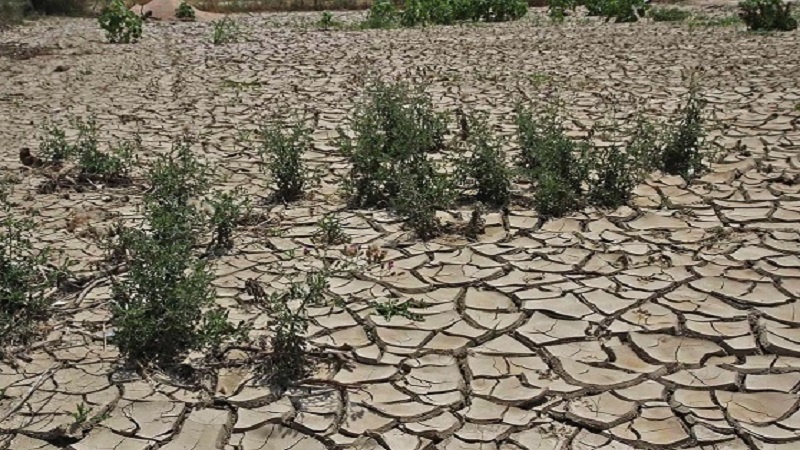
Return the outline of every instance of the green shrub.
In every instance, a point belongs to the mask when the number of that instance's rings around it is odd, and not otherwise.
[[[321,17],[317,24],[320,29],[327,30],[341,26],[341,23],[337,20],[335,18],[331,12],[327,11],[323,11]]]
[[[228,250],[232,249],[234,245],[233,238],[233,233],[237,225],[249,209],[250,205],[246,198],[242,199],[245,193],[238,189],[231,192],[215,192],[209,201],[210,205],[213,210],[210,220],[210,225],[212,229],[212,236],[211,247],[216,250]]]
[[[122,0],[112,0],[103,10],[99,18],[100,27],[105,30],[110,43],[128,43],[135,42],[142,36],[142,18],[132,11],[127,8]]]
[[[563,21],[570,11],[574,11],[577,5],[575,0],[548,0],[548,15],[552,21],[557,22],[563,22]]]
[[[643,0],[585,0],[584,4],[586,7],[589,15],[596,16],[601,16],[609,20],[613,18],[617,23],[630,22],[636,22],[639,18],[644,16],[649,7]]]
[[[67,141],[65,132],[55,124],[50,123],[45,125],[43,128],[45,135],[39,145],[39,156],[45,165],[59,165],[71,158],[74,152],[73,146]]]
[[[451,205],[454,199],[454,191],[451,181],[443,174],[438,166],[423,156],[419,156],[400,168],[399,176],[398,195],[389,202],[392,209],[405,220],[407,226],[413,230],[417,236],[424,240],[434,237],[441,231],[441,226],[436,215],[437,210],[445,209]]]
[[[290,132],[285,133],[280,126],[272,126],[268,125],[261,128],[260,133],[262,144],[260,154],[275,186],[275,198],[280,201],[287,202],[296,200],[302,197],[304,188],[306,184],[307,170],[302,160],[303,153],[309,148],[310,143],[308,130],[299,122],[292,127]]]
[[[172,153],[156,162],[149,174],[151,188],[144,199],[144,227],[122,230],[117,246],[126,257],[128,272],[124,278],[113,282],[114,303],[112,323],[114,327],[113,341],[117,344],[122,355],[131,360],[161,364],[173,362],[188,351],[217,346],[225,339],[244,330],[233,327],[227,320],[227,313],[214,305],[215,292],[211,284],[213,276],[207,265],[207,260],[199,258],[194,251],[200,230],[205,226],[204,216],[194,200],[207,188],[209,170],[207,166],[194,158],[188,141],[178,141]]]
[[[747,25],[750,30],[757,31],[790,31],[796,29],[798,25],[796,18],[791,15],[791,3],[785,3],[781,0],[744,0],[739,3],[740,12],[739,16]]]
[[[678,8],[670,7],[653,7],[648,12],[648,16],[652,18],[656,22],[679,22],[687,20],[691,15],[690,11]]]
[[[584,143],[576,143],[568,138],[560,124],[560,119],[552,110],[536,116],[528,109],[518,106],[516,120],[518,128],[518,138],[521,152],[520,161],[524,171],[532,181],[537,182],[534,203],[538,212],[545,218],[558,217],[582,206],[583,200],[583,185],[588,176],[587,157],[588,146]]]
[[[629,155],[623,152],[617,147],[594,148],[591,157],[591,169],[594,175],[589,178],[589,184],[588,199],[590,204],[608,208],[616,208],[627,203],[631,196],[633,190],[639,182],[638,173],[636,169],[637,162]]]
[[[401,16],[401,25],[406,27],[430,24],[448,25],[458,21],[468,20],[473,21],[499,22],[519,19],[527,13],[527,3],[520,0],[408,0]]]
[[[327,214],[316,224],[319,229],[315,234],[313,239],[324,246],[339,245],[350,242],[350,237],[344,233],[339,220],[334,214]]]
[[[59,165],[72,160],[77,161],[78,177],[80,181],[99,182],[106,184],[123,184],[129,182],[132,167],[136,161],[141,148],[141,141],[139,135],[133,141],[124,141],[111,146],[108,152],[100,151],[97,137],[98,129],[95,121],[92,117],[85,121],[76,118],[71,120],[72,125],[78,130],[78,138],[73,142],[68,142],[64,131],[54,124],[46,125],[44,129],[46,133],[39,146],[40,159],[44,165]]]
[[[391,0],[375,0],[372,5],[368,13],[367,18],[362,25],[364,28],[375,29],[381,29],[392,28],[397,25],[398,15],[395,7]]]
[[[520,0],[480,0],[478,4],[486,5],[483,10],[481,16],[486,22],[502,22],[520,19],[527,14],[528,1]]]
[[[196,19],[196,15],[194,9],[183,0],[176,9],[175,14],[176,18],[185,21],[193,21]]]
[[[660,169],[666,173],[676,175],[680,175],[687,179],[701,174],[705,169],[703,162],[703,153],[702,149],[704,136],[702,109],[705,103],[700,97],[697,89],[693,87],[690,91],[686,102],[680,112],[681,118],[678,124],[672,126],[668,134],[666,143],[661,151],[660,158]]]
[[[74,121],[79,130],[79,138],[71,152],[77,159],[81,179],[96,182],[100,182],[108,184],[124,184],[130,180],[131,170],[141,149],[141,140],[138,135],[133,141],[124,141],[110,148],[108,152],[98,150],[98,142],[96,137],[97,129],[94,119],[90,119],[86,123],[79,120]]]
[[[238,41],[240,33],[240,29],[238,25],[234,20],[227,16],[222,19],[213,22],[212,43],[215,45],[221,45]]]
[[[34,225],[32,221],[15,217],[10,199],[10,188],[5,180],[0,180],[0,263],[0,356],[10,346],[25,345],[39,333],[38,325],[49,317],[51,304],[50,291],[65,272],[63,267],[57,270],[48,269],[47,265],[50,253],[49,249],[39,250],[31,239],[31,235]]]
[[[446,124],[444,115],[434,112],[429,97],[405,84],[388,84],[378,81],[368,85],[366,99],[357,106],[349,122],[354,138],[340,129],[339,144],[342,150],[351,159],[352,169],[343,187],[352,207],[389,207],[408,220],[408,224],[421,235],[431,236],[436,230],[435,208],[444,208],[452,199],[452,190],[448,178],[427,155],[443,148]]]
[[[485,119],[481,117],[477,118],[473,117],[468,122],[469,135],[466,140],[467,148],[466,156],[459,161],[456,173],[460,184],[467,184],[469,188],[475,189],[477,200],[498,207],[507,205],[510,197],[511,175],[502,151],[502,142],[493,135]]]
[[[367,87],[366,98],[358,105],[349,121],[349,126],[356,137],[352,138],[340,129],[338,142],[343,153],[349,156],[353,165],[350,174],[343,185],[353,207],[386,207],[399,192],[401,168],[416,164],[424,165],[427,161],[426,154],[443,148],[446,124],[444,115],[433,112],[430,98],[402,83],[392,84],[376,81]]]

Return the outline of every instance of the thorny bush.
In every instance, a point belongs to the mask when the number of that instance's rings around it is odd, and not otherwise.
[[[740,11],[739,16],[747,25],[750,30],[757,31],[790,31],[796,29],[798,25],[797,19],[791,13],[791,3],[787,3],[780,0],[745,0],[738,3]]]
[[[506,206],[509,202],[511,181],[512,177],[506,163],[502,148],[503,141],[493,135],[485,117],[473,117],[469,118],[465,117],[468,130],[468,136],[466,136],[466,150],[457,165],[456,177],[460,185],[476,191],[475,198],[480,201],[496,207]]]

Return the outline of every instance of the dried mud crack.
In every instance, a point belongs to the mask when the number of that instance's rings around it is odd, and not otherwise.
[[[590,20],[545,27],[531,19],[505,24],[355,32],[318,32],[297,23],[316,21],[316,14],[245,15],[236,19],[250,36],[240,43],[214,47],[209,41],[210,25],[199,23],[148,23],[141,44],[108,46],[95,23],[87,19],[46,19],[4,32],[0,55],[0,165],[17,179],[15,203],[36,214],[42,240],[68,255],[85,281],[48,325],[44,338],[13,365],[0,363],[0,449],[324,450],[622,450],[626,449],[787,450],[800,447],[800,86],[800,33],[749,34],[735,27],[692,27],[659,23],[613,24]],[[253,323],[256,336],[268,336],[269,314],[251,306],[245,283],[280,284],[282,275],[303,272],[305,262],[285,261],[286,274],[268,272],[278,252],[314,245],[315,223],[332,210],[355,245],[384,247],[394,270],[331,280],[331,292],[353,299],[346,305],[312,309],[308,340],[323,356],[305,381],[280,393],[263,385],[247,349],[229,348],[219,364],[192,367],[184,382],[173,374],[140,374],[120,368],[118,350],[107,341],[111,292],[108,282],[93,276],[104,255],[91,236],[121,220],[138,220],[139,189],[36,190],[47,177],[19,162],[19,148],[37,148],[37,126],[49,119],[94,113],[107,139],[142,135],[145,161],[169,150],[171,140],[187,130],[205,139],[204,157],[226,176],[226,188],[239,188],[257,200],[270,193],[254,149],[239,146],[236,139],[269,118],[314,115],[313,149],[303,156],[319,178],[301,202],[262,208],[259,222],[236,236],[235,250],[214,260],[219,305],[229,309],[231,320]],[[450,234],[422,243],[384,210],[348,211],[337,190],[349,166],[333,141],[370,69],[383,77],[425,83],[437,109],[484,110],[502,135],[514,135],[512,112],[517,100],[562,100],[571,120],[564,126],[577,138],[597,122],[639,111],[656,118],[673,115],[686,88],[681,74],[702,67],[701,87],[717,126],[710,136],[721,153],[709,172],[690,183],[679,177],[654,174],[636,188],[631,205],[611,211],[587,209],[557,220],[543,221],[532,210],[518,206],[485,214],[482,232],[470,239]],[[419,321],[372,314],[371,300],[423,300]],[[455,229],[467,225],[468,208],[441,215]],[[80,427],[74,423],[77,404],[90,411]],[[525,197],[525,186],[517,186],[514,195]]]

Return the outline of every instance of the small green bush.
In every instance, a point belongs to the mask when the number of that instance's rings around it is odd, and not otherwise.
[[[362,24],[363,28],[376,29],[384,29],[396,27],[398,20],[398,14],[396,9],[391,0],[375,0],[372,5],[369,11],[366,19]]]
[[[632,22],[636,22],[640,17],[644,17],[649,7],[643,0],[585,0],[584,4],[587,9],[589,15],[605,17],[607,20],[614,19],[616,23]]]
[[[445,116],[434,111],[429,97],[403,83],[392,84],[376,81],[367,87],[366,98],[356,108],[348,123],[355,137],[351,137],[340,128],[338,142],[343,153],[349,156],[353,165],[349,177],[345,180],[344,188],[352,207],[384,207],[389,205],[391,199],[396,197],[399,191],[401,169],[414,164],[424,165],[427,160],[426,154],[443,149],[446,126]]]
[[[124,184],[130,180],[131,172],[133,166],[141,149],[141,141],[139,135],[133,141],[124,141],[111,146],[107,152],[99,150],[99,143],[97,138],[98,128],[93,117],[85,121],[75,117],[70,123],[78,130],[78,138],[73,142],[67,141],[65,132],[56,125],[50,124],[44,127],[45,135],[40,144],[39,149],[40,159],[44,165],[60,165],[74,159],[77,163],[79,181],[100,182],[106,184]]]
[[[648,12],[648,16],[652,18],[656,22],[679,22],[687,20],[691,17],[691,11],[673,7],[653,7]]]
[[[535,115],[528,109],[518,105],[516,120],[518,128],[518,139],[521,151],[520,160],[524,173],[533,181],[537,183],[534,198],[534,205],[539,213],[545,218],[558,217],[581,207],[583,203],[583,186],[588,176],[587,158],[588,146],[584,143],[577,143],[568,138],[560,124],[560,118],[552,111],[548,111],[543,114]]]
[[[678,124],[674,125],[668,133],[667,141],[660,153],[660,169],[666,173],[676,175],[680,175],[687,179],[697,176],[705,170],[702,148],[704,136],[702,109],[705,103],[700,97],[697,89],[693,87],[690,91],[686,102],[680,112],[681,118]]]
[[[15,217],[10,199],[11,190],[6,180],[0,180],[0,257],[0,356],[7,347],[28,344],[38,333],[38,325],[49,317],[51,302],[50,291],[65,272],[63,268],[56,270],[48,269],[47,265],[50,253],[50,249],[39,250],[30,237],[35,224],[29,219]]]
[[[418,237],[424,240],[434,237],[441,232],[441,226],[436,215],[437,211],[449,207],[454,199],[454,190],[450,179],[442,173],[441,168],[426,158],[420,156],[413,159],[406,165],[401,166],[399,174],[398,195],[389,202],[392,209],[399,215],[405,219],[406,225],[414,231]]]
[[[222,19],[213,22],[212,43],[215,45],[220,45],[237,42],[241,32],[238,24],[234,20],[227,16]]]
[[[158,160],[149,173],[151,189],[145,197],[143,227],[122,230],[117,245],[117,254],[127,255],[128,272],[124,278],[113,282],[114,303],[112,323],[114,327],[113,341],[117,344],[122,355],[133,361],[161,364],[171,363],[188,351],[217,346],[225,339],[239,334],[244,329],[233,327],[227,320],[227,313],[214,305],[215,292],[211,284],[213,277],[206,260],[198,257],[193,250],[198,243],[199,232],[205,225],[205,218],[195,202],[195,196],[205,191],[210,171],[206,165],[194,158],[187,140],[176,142],[171,154]]]
[[[750,30],[757,31],[790,31],[796,29],[798,25],[797,19],[791,15],[791,3],[786,3],[781,0],[744,0],[739,3],[740,12],[739,16],[747,25]]]
[[[569,13],[569,11],[575,11],[577,4],[575,0],[548,0],[548,15],[552,21],[558,23],[563,22],[565,18]]]
[[[250,205],[247,199],[242,199],[244,195],[241,190],[235,190],[231,192],[215,192],[209,202],[213,210],[210,221],[213,235],[211,245],[214,249],[228,250],[232,249],[234,245],[233,238],[233,233],[237,223],[241,220],[244,215],[249,209]]]
[[[193,21],[196,19],[196,15],[194,9],[183,0],[176,9],[175,13],[175,17],[183,21]]]
[[[331,30],[329,29],[340,27],[341,23],[337,20],[335,18],[332,13],[328,11],[323,11],[321,17],[317,24],[320,29],[327,30]]]
[[[98,20],[101,28],[105,30],[110,43],[130,43],[135,42],[141,38],[143,21],[141,17],[127,8],[122,0],[112,0],[103,10]]]
[[[496,138],[483,117],[475,117],[467,119],[469,134],[466,140],[467,150],[466,156],[459,160],[456,174],[460,184],[476,190],[476,199],[493,206],[500,207],[508,204],[510,197],[511,175],[502,151],[502,141]]]
[[[616,208],[627,203],[631,196],[633,190],[639,182],[638,173],[636,169],[636,161],[616,147],[594,148],[591,155],[591,168],[593,175],[589,180],[588,200],[590,204],[608,208]]]
[[[390,84],[377,81],[368,86],[365,100],[357,106],[349,122],[354,138],[340,129],[339,144],[342,152],[350,157],[352,168],[343,186],[351,207],[389,207],[408,220],[408,225],[422,236],[432,236],[437,228],[435,215],[436,209],[445,207],[452,199],[452,190],[448,178],[427,154],[443,149],[446,126],[445,115],[434,112],[429,97],[403,83]]]
[[[275,198],[280,201],[287,202],[296,200],[302,197],[307,178],[307,170],[302,160],[303,153],[310,147],[309,132],[299,121],[292,127],[289,133],[284,132],[280,126],[267,125],[261,128],[260,133],[262,144],[260,154],[275,186]]]
[[[527,13],[527,3],[520,0],[408,0],[401,15],[400,24],[405,27],[431,24],[448,25],[460,21],[474,21],[501,22],[519,19]]]

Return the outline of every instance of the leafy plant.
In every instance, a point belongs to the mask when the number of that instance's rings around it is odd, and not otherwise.
[[[739,3],[740,12],[739,16],[747,25],[750,30],[757,31],[790,31],[796,29],[798,25],[797,19],[791,15],[791,3],[786,3],[781,0],[744,0]]]
[[[444,116],[433,111],[430,99],[421,92],[403,83],[392,84],[376,81],[368,85],[364,100],[357,105],[348,123],[354,138],[340,128],[338,142],[343,153],[350,157],[353,166],[343,186],[353,207],[386,207],[399,193],[403,169],[415,165],[424,167],[427,163],[426,154],[443,148],[446,125]]]
[[[687,100],[680,112],[681,118],[679,123],[672,127],[668,134],[667,139],[660,156],[660,169],[666,173],[676,175],[680,175],[687,179],[697,176],[704,171],[702,145],[704,137],[702,110],[705,102],[700,98],[698,90],[693,86],[690,90]]]
[[[39,148],[39,154],[43,163],[47,165],[59,165],[71,157],[74,152],[73,147],[66,139],[66,132],[54,124],[51,123],[44,126],[45,136],[40,143]]]
[[[397,197],[393,198],[390,204],[393,210],[399,215],[405,219],[406,225],[412,229],[418,237],[424,240],[434,237],[440,232],[441,228],[436,212],[449,206],[454,201],[454,192],[452,183],[442,172],[438,166],[422,157],[410,161],[408,165],[401,168],[399,175],[399,189]]]
[[[648,16],[652,18],[656,22],[679,22],[687,20],[691,16],[691,12],[684,9],[672,7],[653,7],[648,12]]]
[[[629,22],[635,22],[647,12],[649,5],[643,0],[585,0],[584,3],[588,11],[589,15],[605,17],[607,20],[614,19],[616,23]]]
[[[219,45],[236,42],[239,39],[240,31],[239,25],[234,20],[227,16],[223,17],[225,18],[213,22],[212,43],[215,45]]]
[[[635,186],[639,182],[635,165],[636,163],[629,154],[623,153],[619,148],[613,147],[595,148],[592,153],[591,167],[595,175],[589,179],[588,199],[590,203],[601,207],[614,208],[621,206],[627,203]]]
[[[48,266],[48,260],[51,253],[50,248],[38,249],[31,237],[34,225],[30,219],[15,217],[10,198],[11,190],[6,180],[0,180],[0,206],[2,213],[0,220],[0,283],[0,354],[4,354],[5,347],[26,344],[39,333],[38,324],[49,318],[49,310],[51,303],[50,290],[56,286],[59,279],[64,276],[66,265],[54,269]]]
[[[236,190],[232,192],[215,192],[209,202],[213,209],[213,212],[210,219],[210,225],[212,229],[212,236],[211,247],[215,249],[230,250],[234,247],[233,235],[236,225],[241,219],[249,207],[249,202],[245,197],[244,201],[239,199],[243,196],[242,190]]]
[[[482,19],[488,22],[502,22],[520,19],[527,14],[528,1],[520,0],[472,0],[483,7],[480,15]]]
[[[332,13],[328,11],[323,11],[321,17],[317,24],[319,28],[325,30],[329,30],[341,26],[340,22],[336,20]]]
[[[303,153],[309,148],[310,143],[308,131],[302,123],[298,122],[292,127],[289,133],[284,132],[281,126],[273,125],[264,125],[259,132],[262,140],[262,146],[260,150],[260,154],[275,185],[275,196],[278,200],[286,202],[299,199],[302,195],[306,184],[307,170],[302,160]]]
[[[518,138],[521,151],[520,159],[523,170],[531,180],[537,183],[534,199],[534,204],[538,212],[545,218],[558,217],[581,206],[583,197],[583,185],[588,175],[588,169],[585,163],[588,146],[584,143],[576,143],[568,138],[560,124],[559,117],[552,110],[536,116],[528,109],[518,105],[516,120],[518,128]]]
[[[410,308],[423,308],[427,306],[426,302],[411,300],[401,302],[396,299],[390,299],[385,302],[370,302],[370,306],[374,308],[376,313],[380,315],[384,320],[388,322],[394,317],[402,317],[414,321],[422,321],[422,315],[412,312]]]
[[[344,244],[349,242],[350,238],[342,229],[340,220],[333,214],[326,214],[317,224],[318,230],[314,236],[315,241],[327,246]]]
[[[74,425],[79,426],[85,424],[88,420],[93,408],[89,407],[84,403],[82,402],[76,405],[76,411],[71,414],[74,420]]]
[[[351,171],[343,186],[352,207],[389,207],[407,220],[407,224],[423,237],[431,237],[437,228],[436,209],[446,207],[453,199],[452,186],[449,179],[427,155],[432,152],[442,149],[444,144],[445,121],[444,116],[433,111],[430,98],[402,83],[390,84],[377,81],[368,87],[365,100],[359,104],[350,120],[350,127],[355,136],[351,137],[340,129],[339,143],[343,153],[349,156],[352,164]]]
[[[224,339],[242,332],[244,328],[232,326],[227,320],[227,313],[214,305],[215,292],[211,284],[213,277],[205,259],[198,258],[193,250],[197,243],[200,230],[205,227],[204,218],[193,199],[207,188],[208,167],[194,158],[187,140],[177,141],[171,153],[157,161],[148,173],[152,187],[144,200],[144,227],[121,230],[117,246],[127,258],[127,277],[113,282],[113,324],[115,331],[113,339],[123,355],[132,360],[141,362],[170,363],[187,351],[217,346]]]
[[[504,206],[508,204],[510,196],[511,175],[502,152],[502,142],[493,135],[484,117],[474,117],[467,120],[469,132],[466,142],[467,146],[466,156],[459,160],[456,174],[460,184],[468,184],[476,190],[476,197],[479,201],[496,206]]]
[[[196,19],[196,15],[194,9],[183,0],[176,9],[175,14],[176,18],[185,21],[193,21]]]
[[[115,184],[127,182],[130,178],[131,169],[141,148],[141,138],[137,135],[133,141],[124,141],[114,146],[107,152],[98,150],[97,125],[93,118],[85,122],[78,119],[73,120],[73,124],[77,127],[79,133],[77,141],[72,147],[68,154],[76,157],[80,173],[80,177],[84,180],[96,181]]]
[[[110,43],[129,43],[137,41],[142,36],[142,18],[132,11],[127,8],[122,0],[111,0],[109,4],[104,8],[98,20],[101,28],[106,31]]]
[[[366,19],[362,24],[363,28],[376,29],[380,29],[393,28],[397,23],[397,12],[395,7],[391,0],[375,0],[372,5],[369,11]]]
[[[575,0],[548,0],[548,15],[552,21],[559,23],[564,21],[565,17],[569,14],[569,11],[575,11],[577,4]]]

